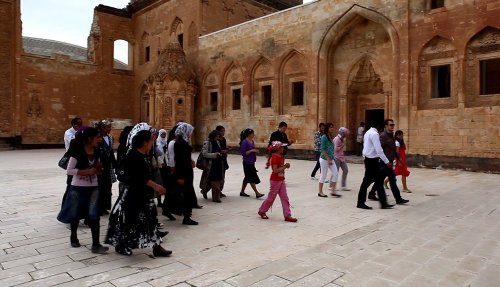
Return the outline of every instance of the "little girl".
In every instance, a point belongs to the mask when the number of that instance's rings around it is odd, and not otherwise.
[[[272,172],[270,178],[270,191],[267,198],[262,204],[257,214],[263,219],[268,219],[266,213],[273,204],[277,195],[279,195],[283,210],[285,221],[290,222],[297,222],[297,219],[291,216],[291,213],[289,199],[287,193],[284,173],[286,169],[290,168],[290,163],[284,163],[285,159],[283,155],[284,148],[287,144],[277,141],[273,141],[268,149],[272,154],[269,161],[272,168]]]

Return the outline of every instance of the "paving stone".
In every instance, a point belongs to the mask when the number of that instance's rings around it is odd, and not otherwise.
[[[115,269],[132,265],[139,261],[150,260],[152,259],[144,255],[139,256],[123,257],[122,259],[106,262],[101,264],[93,265],[73,271],[68,272],[73,278],[77,279],[101,273]]]
[[[137,284],[141,282],[151,281],[169,274],[174,274],[179,271],[185,270],[191,268],[187,266],[178,262],[175,262],[170,264],[154,269],[149,270],[127,276],[111,281],[112,284],[118,287],[122,287],[131,286]]]
[[[292,282],[285,279],[275,276],[270,276],[270,277],[250,285],[250,287],[281,287],[289,285]]]
[[[86,267],[86,265],[80,262],[73,262],[61,265],[60,265],[45,269],[32,272],[30,272],[30,274],[35,280],[44,278],[59,274],[68,272],[84,268]]]
[[[403,281],[406,277],[413,273],[417,269],[421,266],[418,264],[403,260],[395,262],[395,264],[388,268],[384,270],[380,276],[386,279],[397,282]]]
[[[73,280],[73,278],[66,273],[62,273],[64,274],[60,274],[42,279],[23,284],[23,287],[49,287],[57,285]],[[37,279],[39,278],[34,278]]]
[[[4,278],[5,279],[0,279],[0,286],[4,287],[8,287],[21,284],[28,282],[32,280],[32,277],[27,273],[24,273],[10,277]]]
[[[396,286],[400,285],[396,282],[395,282],[385,279],[378,277],[374,277],[372,278],[364,284],[361,286],[378,287],[390,287]]]
[[[490,265],[480,272],[478,276],[472,281],[470,285],[471,287],[492,286],[500,286],[500,265]]]
[[[25,265],[12,268],[4,270],[0,270],[0,280],[3,279],[30,272],[36,270],[34,266],[30,264],[26,265]]]
[[[400,286],[403,287],[424,287],[422,286],[429,287],[433,287],[437,286],[437,281],[434,279],[419,275],[413,274],[409,276],[404,280],[405,281],[400,282]]]
[[[69,257],[67,256],[63,256],[61,257],[55,258],[32,264],[38,269],[45,269],[69,263],[74,261]]]
[[[324,268],[320,270],[307,276],[300,279],[300,280],[296,281],[288,286],[292,287],[305,286],[310,287],[323,286],[335,280],[343,275],[343,273],[328,268]]]

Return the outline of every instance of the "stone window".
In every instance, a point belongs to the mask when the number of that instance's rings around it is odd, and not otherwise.
[[[212,111],[213,112],[218,110],[218,93],[217,91],[214,91],[210,92],[210,111]]]
[[[490,27],[486,27],[474,36],[471,39],[467,45],[466,54],[465,77],[464,76],[465,102],[467,107],[492,106],[500,106],[500,29]]]
[[[424,45],[420,53],[418,65],[417,92],[418,97],[417,101],[419,109],[443,109],[456,108],[458,105],[458,84],[456,80],[458,77],[458,58],[456,49],[450,40],[437,36]]]
[[[275,108],[279,108],[279,98],[275,97],[277,102],[273,103],[273,86],[274,88],[276,83],[275,74],[275,68],[269,59],[261,57],[256,63],[252,71],[251,96],[251,115],[268,116],[272,116],[276,114]]]
[[[431,0],[430,3],[430,9],[434,9],[441,8],[445,6],[445,0]]]
[[[115,40],[113,44],[113,67],[114,69],[123,70],[132,70],[132,62],[130,56],[132,55],[131,51],[131,47],[130,43],[124,40]]]
[[[240,110],[241,108],[241,88],[237,88],[232,90],[232,109],[235,110]]]
[[[487,95],[500,94],[500,58],[491,59],[483,60],[479,61],[480,71],[480,95]]]
[[[300,106],[304,104],[304,83],[303,81],[299,81],[297,82],[293,82],[292,85],[292,106]]]
[[[306,78],[307,80],[308,63],[303,54],[293,49],[284,59],[281,69],[282,102],[276,104],[279,109],[280,114],[301,114],[303,115],[307,114],[307,109],[303,108],[307,105],[307,94],[306,96],[307,86]]]
[[[268,108],[272,107],[272,85],[264,85],[262,86],[261,87],[261,107],[264,108]]]
[[[146,46],[148,47],[145,47],[144,56],[144,60],[145,62],[149,62],[150,60],[150,46]]]
[[[440,65],[436,66],[431,66],[431,98],[449,98],[451,95],[451,65]]]

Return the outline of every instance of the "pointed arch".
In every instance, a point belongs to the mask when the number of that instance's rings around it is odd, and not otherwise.
[[[307,67],[308,65],[304,54],[295,49],[291,49],[282,59],[280,67],[280,102],[278,106],[280,107],[280,114],[303,113],[307,111],[304,107],[306,106],[307,92],[307,77],[308,71]]]
[[[202,90],[201,105],[202,109],[200,112],[205,115],[212,113],[218,113],[220,110],[221,95],[220,94],[220,80],[217,74],[210,68],[202,75]]]
[[[251,74],[251,90],[250,94],[251,112],[252,115],[259,114],[263,114],[270,115],[274,114],[273,106],[275,106],[273,99],[273,94],[276,94],[274,90],[276,90],[274,68],[271,61],[262,55],[253,66]]]
[[[245,107],[242,106],[243,100],[243,83],[244,79],[242,67],[237,63],[233,61],[229,64],[225,70],[223,78],[224,86],[222,96],[222,101],[223,105],[222,109],[223,117],[232,116],[240,116]]]
[[[317,59],[318,70],[316,75],[319,80],[318,85],[316,105],[317,104],[318,115],[317,122],[326,121],[328,117],[328,106],[329,84],[330,76],[325,77],[322,75],[329,75],[329,56],[331,51],[337,47],[338,43],[342,40],[343,36],[348,34],[350,30],[361,22],[367,20],[375,23],[381,26],[385,31],[389,38],[392,51],[392,64],[390,69],[393,76],[390,80],[392,89],[388,97],[389,102],[385,104],[390,110],[389,115],[395,118],[399,118],[399,102],[400,88],[398,76],[399,75],[400,47],[399,38],[396,30],[389,19],[375,10],[354,4],[345,12],[341,16],[334,20],[326,30],[321,39]]]
[[[184,29],[182,20],[178,17],[177,18],[176,16],[171,25],[170,33],[171,37],[172,35],[175,36],[182,48],[183,46],[184,48]]]
[[[489,106],[496,106],[500,105],[500,84],[498,80],[500,76],[500,29],[492,26],[486,26],[471,37],[466,46],[466,59],[464,84],[465,98],[465,102],[468,107]]]

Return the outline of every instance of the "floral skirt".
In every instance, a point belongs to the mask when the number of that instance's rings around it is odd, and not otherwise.
[[[127,208],[124,199],[128,190],[128,186],[122,184],[120,192],[120,195],[113,208],[109,217],[109,224],[107,233],[105,243],[113,246],[126,247],[133,249],[152,247],[158,245],[162,242],[157,225],[158,222],[156,206],[152,197],[147,203],[140,206],[134,206],[134,208],[137,212],[132,214],[125,209]]]

